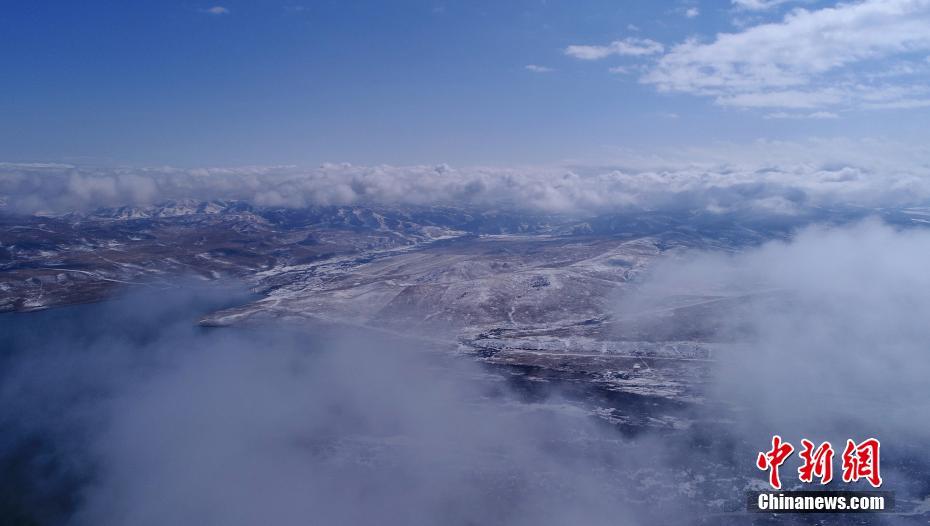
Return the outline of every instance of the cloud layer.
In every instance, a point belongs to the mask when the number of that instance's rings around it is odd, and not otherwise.
[[[0,164],[0,199],[5,211],[25,213],[81,211],[101,207],[150,204],[179,199],[234,199],[268,207],[359,204],[392,205],[445,205],[475,207],[512,207],[529,211],[587,214],[635,210],[730,212],[747,211],[769,214],[798,214],[822,206],[892,207],[925,204],[930,198],[930,151],[926,148],[874,141],[815,141],[796,143],[762,141],[743,145],[722,144],[718,147],[651,154],[620,152],[616,161],[597,166],[588,165],[523,168],[424,166],[361,166],[334,163],[307,169],[291,166],[189,169],[167,168],[100,168],[52,164]]]

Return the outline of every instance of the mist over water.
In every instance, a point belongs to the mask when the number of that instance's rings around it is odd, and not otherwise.
[[[209,336],[193,322],[197,313],[246,300],[250,296],[243,291],[220,287],[188,288],[194,284],[179,279],[179,288],[157,292],[135,292],[109,302],[65,307],[29,314],[12,313],[0,316],[0,398],[0,459],[3,475],[0,479],[0,515],[13,524],[56,524],[65,522],[80,505],[80,490],[92,480],[100,466],[90,453],[103,427],[111,421],[117,399],[140,382],[169,369],[175,358],[196,350]],[[226,336],[236,339],[232,330]]]
[[[921,261],[930,251],[930,234],[868,223],[845,229],[815,229],[802,232],[792,242],[771,244],[736,255],[686,254],[659,265],[635,294],[621,299],[617,312],[644,311],[651,301],[678,294],[746,296],[718,320],[721,338],[705,402],[674,414],[689,425],[627,434],[589,414],[603,399],[548,383],[527,395],[507,370],[492,369],[411,341],[352,331],[312,332],[279,323],[247,328],[204,329],[195,324],[201,314],[246,300],[247,294],[234,289],[181,287],[163,292],[135,292],[110,302],[0,317],[3,345],[0,361],[0,483],[2,514],[16,524],[134,525],[161,524],[696,524],[745,523],[743,492],[766,480],[752,462],[776,432],[797,445],[802,437],[812,441],[881,438],[885,487],[911,506],[929,493],[926,461],[918,453],[930,436],[924,417],[928,401],[925,314],[930,311],[930,285]],[[618,400],[617,411],[658,405]],[[783,467],[783,479],[794,483],[795,457]],[[912,523],[907,516],[884,516],[877,523]]]
[[[197,315],[229,300],[229,291],[179,290],[166,294],[133,294],[114,302],[3,318],[4,329],[13,335],[4,351],[0,417],[5,428],[2,458],[22,464],[22,479],[6,488],[9,512],[47,524],[563,524],[579,520],[589,524],[637,524],[633,513],[651,513],[630,475],[658,460],[660,450],[641,446],[638,456],[627,456],[629,440],[555,393],[522,397],[502,378],[465,359],[445,356],[406,341],[347,334],[312,335],[285,326],[206,330],[194,326]]]

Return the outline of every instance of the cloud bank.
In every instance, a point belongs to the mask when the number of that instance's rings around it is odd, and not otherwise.
[[[63,212],[129,205],[139,206],[179,199],[211,200],[216,199],[241,200],[267,207],[362,204],[387,205],[444,205],[478,207],[511,207],[529,211],[592,214],[634,210],[689,211],[720,213],[747,211],[768,214],[800,214],[822,206],[896,207],[926,204],[930,197],[930,149],[877,141],[813,141],[802,143],[761,141],[756,143],[656,153],[618,152],[618,161],[581,165],[500,168],[488,167],[411,166],[328,164],[313,169],[288,166],[189,169],[169,168],[101,168],[54,164],[0,164],[0,200],[5,211],[18,213]]]

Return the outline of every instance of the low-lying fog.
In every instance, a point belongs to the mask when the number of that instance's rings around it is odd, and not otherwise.
[[[438,357],[403,341],[343,334],[314,337],[285,327],[204,330],[191,324],[204,309],[229,301],[223,290],[140,293],[109,303],[3,318],[13,347],[6,350],[2,393],[3,455],[16,469],[5,492],[20,503],[15,512],[51,522],[68,521],[78,524],[506,524],[625,523],[620,465],[638,466],[644,459],[625,459],[621,436],[611,434],[570,404],[525,402],[509,392],[504,382],[466,359]]]
[[[868,223],[844,229],[810,229],[789,242],[772,244],[737,255],[685,254],[661,263],[636,292],[618,300],[618,311],[635,311],[659,296],[776,291],[779,301],[750,302],[722,324],[724,334],[732,321],[733,338],[717,352],[718,363],[704,404],[691,409],[689,429],[626,434],[589,415],[585,400],[562,396],[556,384],[531,397],[512,387],[507,371],[488,369],[468,358],[447,356],[413,342],[363,334],[310,334],[282,325],[243,329],[202,329],[194,322],[203,312],[245,299],[239,291],[184,287],[169,291],[137,292],[107,303],[0,317],[4,336],[0,372],[0,512],[14,523],[118,525],[359,524],[613,524],[745,523],[743,492],[766,477],[754,468],[754,458],[776,432],[791,442],[881,438],[885,489],[897,491],[903,504],[930,494],[930,473],[919,451],[928,439],[930,304],[930,234]],[[687,506],[715,500],[711,511],[736,511],[736,515],[704,515]],[[793,483],[795,464],[783,466],[783,479]],[[906,516],[887,516],[881,520],[906,521]]]

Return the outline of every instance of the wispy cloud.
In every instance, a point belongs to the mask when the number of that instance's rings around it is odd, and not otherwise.
[[[778,112],[768,113],[763,117],[767,119],[835,119],[839,117],[837,113],[822,111],[816,111],[818,112],[804,113]]]
[[[683,13],[685,17],[690,18],[694,18],[698,16],[699,16],[700,12],[699,8],[695,7],[690,7],[686,9],[685,9],[684,13]]]
[[[733,5],[738,9],[752,11],[765,11],[773,9],[781,5],[799,0],[731,0]]]
[[[200,10],[204,13],[212,15],[224,15],[229,14],[230,11],[225,7],[216,5],[218,6],[214,6]]]
[[[527,64],[529,65],[524,66],[524,69],[536,73],[547,73],[555,70],[549,67],[532,64]]]
[[[664,52],[664,46],[659,42],[649,39],[630,37],[625,39],[614,41],[606,45],[571,45],[564,49],[564,53],[569,56],[583,60],[597,60],[609,57],[614,55],[627,56],[645,56],[658,54]]]

